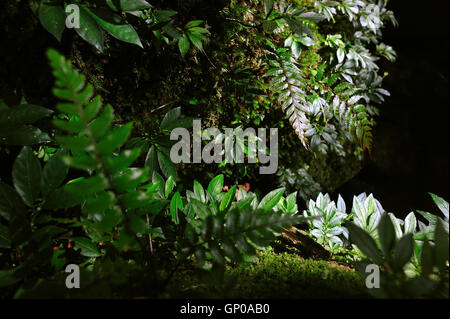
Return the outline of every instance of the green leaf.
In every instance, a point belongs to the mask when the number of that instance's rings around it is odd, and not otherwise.
[[[85,199],[85,197],[80,197],[75,195],[67,190],[68,185],[67,184],[57,189],[50,194],[49,198],[47,198],[45,203],[44,208],[52,210],[65,209],[71,208],[76,206],[82,203]]]
[[[227,212],[230,207],[232,202],[236,195],[236,190],[237,186],[235,184],[225,195],[220,204],[219,208],[221,212]]]
[[[156,150],[155,146],[152,145],[147,154],[145,162],[145,167],[148,167],[150,176],[153,176],[153,172],[157,171],[158,167],[157,151]]]
[[[198,50],[203,51],[203,45],[202,40],[204,40],[206,39],[203,35],[198,33],[188,32],[187,34],[189,39],[192,43]]]
[[[176,192],[172,198],[170,204],[170,211],[172,219],[177,225],[179,224],[178,209],[182,209],[182,206],[180,206],[180,202],[182,205],[181,196],[179,192]]]
[[[48,134],[44,133],[39,129],[30,125],[25,125],[13,129],[4,127],[0,127],[0,144],[13,145],[18,145],[22,146],[27,145],[34,145],[42,143],[50,142],[51,140]]]
[[[217,195],[220,194],[223,188],[224,176],[225,175],[221,174],[212,179],[207,188],[207,191],[211,194]]]
[[[179,49],[182,56],[184,58],[189,50],[190,46],[190,42],[188,36],[185,34],[183,34],[182,37],[179,38],[178,43]]]
[[[261,209],[266,212],[270,210],[276,206],[282,197],[285,190],[285,188],[280,188],[275,190],[274,190],[267,194],[261,201],[258,206],[258,209]]]
[[[107,105],[103,110],[101,114],[93,121],[89,124],[89,127],[92,132],[95,139],[97,140],[103,137],[109,129],[114,118],[114,111],[111,105]]]
[[[92,45],[97,49],[102,52],[104,47],[104,40],[103,33],[99,26],[95,20],[87,10],[85,7],[81,6],[80,9],[80,28],[75,28],[75,30],[79,36]]]
[[[62,6],[56,4],[50,5],[51,0],[45,0],[41,1],[39,9],[39,19],[43,27],[50,33],[61,43],[62,34],[65,28],[66,15]]]
[[[26,204],[31,207],[39,195],[41,182],[41,168],[39,160],[35,156],[31,148],[26,146],[21,151],[15,161],[13,166],[12,175],[14,186],[16,190]]]
[[[208,245],[210,252],[214,262],[219,265],[223,266],[225,263],[225,258],[224,258],[221,250],[217,244],[216,242],[209,242]]]
[[[167,199],[172,192],[174,187],[174,180],[173,176],[168,176],[170,177],[166,180],[165,187],[165,198]]]
[[[176,107],[167,112],[161,122],[160,127],[161,130],[167,129],[167,127],[176,121],[181,115],[181,107]]]
[[[149,180],[148,168],[141,169],[137,168],[127,169],[119,175],[115,176],[112,182],[116,189],[120,192],[124,192],[128,191],[133,190],[140,184],[144,183]]]
[[[134,148],[136,149],[122,151],[118,156],[110,156],[105,159],[105,167],[109,173],[114,174],[127,168],[134,163],[139,156],[141,152],[141,148]],[[153,175],[149,171],[149,176]]]
[[[420,262],[422,273],[423,276],[427,276],[432,273],[433,269],[433,259],[434,259],[433,255],[433,251],[431,246],[427,238],[425,238],[421,251]]]
[[[274,5],[275,0],[264,0],[264,5],[265,15],[266,19],[271,13],[273,11]]]
[[[131,133],[132,127],[132,123],[128,123],[116,129],[110,133],[98,144],[98,148],[101,154],[108,155],[112,153],[118,148],[122,146],[127,140]]]
[[[22,214],[25,210],[25,206],[21,198],[13,188],[6,184],[0,181],[0,216],[9,221],[17,214]]]
[[[11,243],[9,236],[8,227],[4,226],[5,225],[0,224],[0,248],[10,248],[11,244]]]
[[[100,255],[97,248],[96,244],[95,244],[90,240],[86,238],[79,237],[71,238],[71,240],[75,242],[75,249],[81,249],[81,255],[85,256],[86,257],[99,257]]]
[[[240,262],[242,259],[242,257],[239,251],[235,246],[232,241],[228,238],[225,238],[222,243],[224,252],[226,256],[230,258],[232,261],[236,262]]]
[[[49,109],[45,108],[41,106],[29,104],[23,104],[18,106],[0,110],[0,127],[4,129],[4,128],[8,128],[20,126],[24,124],[31,124],[53,113],[53,111]]]
[[[53,191],[62,184],[68,173],[69,167],[63,163],[62,158],[67,152],[62,150],[53,156],[52,156],[45,166],[42,173],[41,180],[41,186],[43,197],[45,197]]]
[[[205,192],[202,185],[198,182],[199,181],[194,180],[194,193],[198,199],[204,203],[206,203],[206,199]]]
[[[65,190],[74,195],[75,196],[83,198],[83,197],[97,193],[103,191],[108,185],[108,181],[103,175],[97,175],[92,177],[86,178],[81,178],[73,182],[69,183],[64,186]]]
[[[440,218],[436,224],[435,237],[434,239],[435,243],[435,248],[436,256],[435,254],[436,262],[436,267],[437,265],[442,272],[446,268],[446,263],[449,259],[449,242],[448,223],[447,225],[447,229],[445,228],[444,223]]]
[[[379,265],[383,264],[383,259],[381,253],[378,248],[373,238],[366,232],[362,229],[351,222],[345,224],[349,231],[349,235],[350,241],[354,243],[362,253],[363,253],[377,264]]]
[[[203,23],[203,20],[194,20],[189,22],[185,25],[185,29],[187,29],[199,26],[200,25]]]
[[[140,46],[142,49],[143,46],[136,31],[131,25],[127,24],[119,25],[108,22],[104,20],[85,7],[84,8],[95,20],[101,27],[114,37],[122,41]]]
[[[378,226],[378,231],[380,244],[386,258],[389,259],[391,254],[391,251],[394,245],[395,241],[395,230],[390,217],[386,214],[383,214],[383,215],[380,219]]]
[[[392,261],[392,265],[395,271],[401,271],[406,264],[411,258],[414,252],[414,242],[412,234],[407,234],[401,238],[397,243],[395,247]]]
[[[120,8],[122,11],[129,12],[147,9],[152,7],[151,6],[147,1],[143,0],[120,0]],[[116,1],[112,0],[107,0],[106,2],[111,9],[118,11],[117,6],[116,8],[115,3]]]
[[[170,159],[170,158],[163,153],[158,151],[157,153],[158,159],[159,164],[161,168],[161,170],[165,177],[168,178],[171,176],[173,177],[174,181],[178,181],[179,180],[177,172],[175,165]]]
[[[449,203],[442,198],[432,193],[429,193],[435,203],[441,211],[445,216],[448,221],[449,218]]]
[[[148,206],[152,203],[152,197],[149,195],[141,191],[134,191],[120,196],[120,199],[124,206],[128,209],[135,209],[143,207]]]
[[[415,233],[416,228],[417,224],[417,220],[413,212],[410,212],[405,219],[404,228],[404,233]]]

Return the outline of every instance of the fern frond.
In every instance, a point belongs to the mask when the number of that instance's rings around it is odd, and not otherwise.
[[[226,215],[208,215],[205,219],[197,220],[197,225],[190,223],[186,230],[186,235],[191,247],[190,251],[195,254],[198,266],[202,266],[205,261],[207,252],[211,254],[212,261],[220,266],[224,265],[226,257],[235,262],[241,262],[243,255],[254,255],[258,249],[263,249],[269,245],[276,237],[282,233],[282,228],[287,227],[304,222],[307,218],[297,215],[286,214],[279,212],[257,210],[253,210],[248,204],[244,207],[235,207],[229,211]],[[207,204],[197,203],[205,207],[201,209],[208,209]]]
[[[92,176],[79,182],[67,185],[67,189],[77,196],[83,194],[87,199],[82,212],[102,214],[110,210],[135,209],[150,204],[152,196],[136,187],[149,179],[148,168],[131,170],[127,168],[139,157],[140,149],[127,150],[122,152],[117,150],[126,143],[132,129],[131,123],[113,128],[114,110],[110,104],[103,107],[100,96],[94,97],[94,89],[78,71],[64,57],[54,50],[48,50],[48,57],[56,80],[54,94],[65,102],[57,105],[58,111],[65,115],[68,120],[54,120],[54,124],[61,132],[56,133],[55,140],[71,152],[70,156],[64,156],[64,161],[70,166],[87,171]],[[100,195],[105,194],[109,194],[106,199]]]
[[[270,88],[279,95],[278,100],[290,123],[305,148],[309,148],[307,136],[306,132],[312,128],[309,120],[306,115],[309,109],[305,97],[306,95],[304,89],[304,80],[301,75],[301,71],[297,66],[295,60],[286,49],[281,49],[277,51],[276,60],[270,62],[272,69],[265,74],[265,77],[272,77]]]

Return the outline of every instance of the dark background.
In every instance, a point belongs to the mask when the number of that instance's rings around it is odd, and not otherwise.
[[[373,193],[387,211],[393,212],[399,217],[405,216],[411,211],[419,209],[434,212],[439,212],[427,192],[433,192],[449,201],[449,100],[448,87],[449,27],[448,23],[449,1],[445,0],[427,2],[416,0],[390,0],[389,7],[394,12],[399,24],[398,28],[389,27],[384,32],[383,42],[392,46],[397,52],[398,58],[395,64],[389,63],[380,64],[381,68],[390,73],[384,82],[384,87],[391,92],[391,97],[380,107],[381,113],[374,135],[375,144],[371,156],[367,156],[364,168],[359,174],[336,191],[344,196],[346,202],[351,203],[352,196],[362,192]]]

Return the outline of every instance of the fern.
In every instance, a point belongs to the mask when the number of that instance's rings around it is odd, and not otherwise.
[[[131,123],[113,128],[114,110],[109,104],[103,107],[100,96],[94,97],[94,90],[91,84],[86,84],[84,76],[79,74],[63,56],[53,50],[49,50],[48,55],[56,81],[54,94],[66,102],[57,104],[57,110],[66,115],[66,120],[54,119],[54,125],[59,128],[61,132],[56,134],[55,140],[72,153],[63,157],[64,162],[72,167],[83,170],[89,173],[89,177],[81,178],[60,188],[59,191],[63,199],[69,196],[76,199],[70,205],[66,201],[46,203],[48,208],[62,208],[82,204],[82,215],[89,217],[83,223],[89,235],[96,241],[112,239],[112,233],[126,217],[129,223],[135,226],[139,233],[147,233],[152,230],[146,226],[144,220],[131,212],[149,206],[156,201],[154,195],[157,191],[158,185],[142,185],[149,180],[148,168],[138,168],[130,169],[129,167],[138,157],[140,153],[140,148],[122,151],[118,150],[127,141],[132,129]],[[136,237],[137,230],[130,235],[128,231],[121,233],[121,240],[116,243],[119,248],[128,249],[130,240],[136,244],[140,242],[132,239]]]
[[[350,132],[354,133],[360,142],[362,148],[370,150],[373,138],[372,133],[373,122],[366,111],[366,107],[361,104],[354,105],[363,97],[357,94],[360,89],[348,82],[341,82],[336,85],[340,74],[323,75],[327,66],[325,63],[307,81],[302,75],[303,71],[298,68],[295,60],[286,49],[279,49],[274,55],[276,59],[269,62],[271,69],[264,75],[271,78],[270,89],[278,94],[278,101],[303,145],[309,150],[308,137],[315,135],[317,131],[312,125],[311,120],[323,114],[325,121],[325,128],[327,123],[327,113],[331,112],[337,119],[343,128]]]
[[[306,104],[304,85],[304,79],[302,78],[300,69],[297,67],[295,59],[291,55],[286,49],[278,49],[275,55],[276,60],[272,60],[269,62],[272,67],[265,75],[267,77],[271,77],[271,90],[279,94],[278,100],[289,121],[305,148],[309,148],[307,136],[307,132],[312,129],[310,122],[306,115],[308,111]]]

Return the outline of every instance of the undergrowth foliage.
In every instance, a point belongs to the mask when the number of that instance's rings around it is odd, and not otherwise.
[[[223,174],[212,179],[206,190],[196,181],[192,192],[187,190],[187,197],[182,197],[173,175],[166,180],[155,171],[150,176],[148,167],[142,168],[131,167],[140,154],[140,148],[122,149],[132,130],[131,124],[113,125],[114,111],[110,104],[103,107],[100,96],[94,96],[94,89],[64,57],[54,50],[49,50],[48,55],[55,79],[54,95],[64,101],[56,105],[60,115],[53,122],[58,129],[54,139],[64,148],[51,158],[43,170],[31,148],[25,147],[19,155],[12,171],[15,190],[0,181],[0,210],[10,227],[1,226],[1,247],[20,251],[21,258],[10,263],[19,263],[19,267],[0,270],[0,287],[15,286],[17,296],[29,296],[46,287],[47,281],[28,282],[24,280],[38,269],[47,271],[46,280],[55,272],[58,287],[64,291],[64,283],[58,271],[73,258],[51,247],[59,240],[68,239],[79,253],[77,259],[89,267],[82,271],[102,274],[95,282],[106,276],[119,276],[113,273],[125,263],[126,254],[135,253],[133,271],[154,274],[149,278],[163,290],[151,293],[161,294],[180,264],[187,263],[193,258],[199,267],[211,270],[215,277],[221,278],[227,261],[240,262],[267,248],[272,240],[282,232],[282,228],[304,222],[305,218],[295,214],[292,196],[288,199],[289,205],[280,210],[275,208],[283,198],[284,188],[275,190],[259,201],[256,196],[241,190],[238,197],[235,185],[227,192],[223,192]],[[160,270],[159,256],[154,251],[154,242],[157,237],[169,250],[172,256],[166,256],[165,267],[173,260],[172,269],[162,277],[155,276]],[[78,212],[72,219],[54,218],[52,212],[70,210]],[[83,171],[79,177],[64,184],[69,167]],[[106,290],[112,295],[121,295],[114,280]],[[46,258],[33,252],[37,245]],[[27,215],[27,210],[33,210],[31,221]],[[165,219],[155,228],[156,219]],[[175,235],[176,241],[166,240]]]

